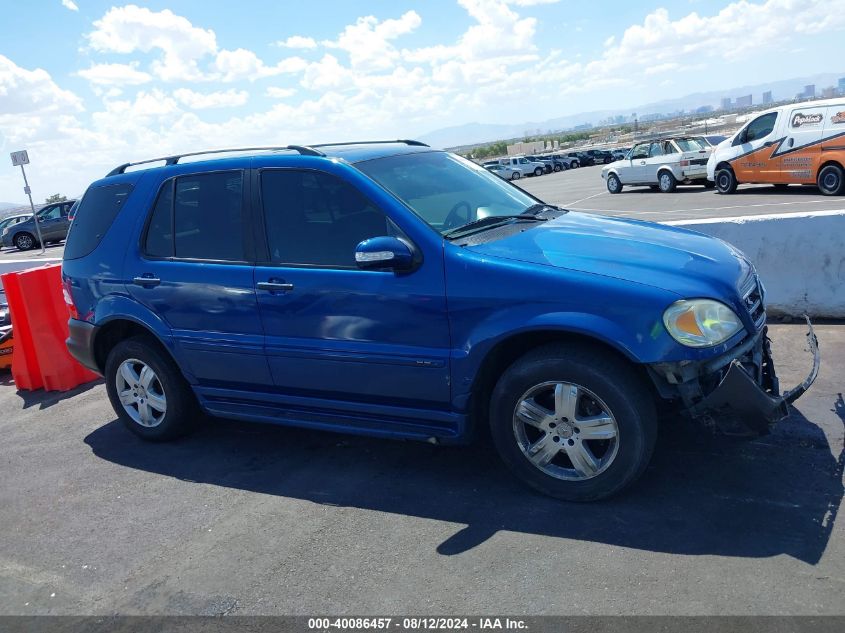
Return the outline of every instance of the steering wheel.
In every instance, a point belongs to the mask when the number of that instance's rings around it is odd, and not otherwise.
[[[455,228],[471,221],[472,209],[469,203],[465,201],[460,201],[451,208],[443,223],[443,228],[450,229]],[[458,212],[462,207],[466,207],[466,219],[462,220],[458,213]]]

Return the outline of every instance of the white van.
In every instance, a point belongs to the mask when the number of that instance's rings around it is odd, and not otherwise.
[[[758,114],[732,137],[720,143],[710,156],[707,166],[707,178],[714,181],[719,193],[732,194],[740,183],[768,183],[780,187],[790,184],[816,184],[824,195],[837,195],[845,192],[845,97],[785,105]]]

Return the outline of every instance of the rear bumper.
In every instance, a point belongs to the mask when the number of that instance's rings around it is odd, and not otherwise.
[[[69,336],[66,340],[66,345],[69,352],[78,362],[88,369],[98,373],[102,373],[95,359],[93,343],[98,327],[90,323],[76,319],[71,318],[68,323],[69,327]]]
[[[808,331],[806,335],[812,359],[812,366],[806,379],[791,390],[781,394],[770,350],[766,327],[755,337],[724,355],[699,364],[662,363],[651,366],[651,373],[662,395],[673,394],[682,401],[684,412],[712,429],[729,435],[756,436],[767,433],[772,425],[788,415],[788,406],[808,390],[817,377],[820,361],[818,343],[811,324],[807,318]]]

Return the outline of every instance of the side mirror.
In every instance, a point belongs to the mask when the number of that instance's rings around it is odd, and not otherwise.
[[[388,269],[400,272],[406,272],[415,268],[419,259],[417,251],[411,244],[400,238],[389,236],[382,236],[367,239],[359,243],[355,250],[355,260],[358,267],[365,270]]]

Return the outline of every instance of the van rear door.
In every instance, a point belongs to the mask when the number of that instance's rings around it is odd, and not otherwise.
[[[790,110],[784,126],[784,139],[777,151],[776,158],[779,164],[780,176],[780,181],[786,183],[814,183],[821,155],[821,143],[826,115],[827,107],[823,106],[817,107],[801,107]]]

